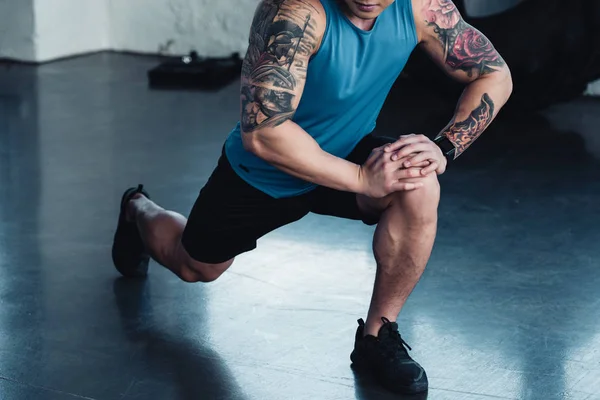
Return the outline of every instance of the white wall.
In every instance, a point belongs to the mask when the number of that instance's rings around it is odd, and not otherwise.
[[[226,56],[234,52],[245,53],[249,28],[258,0],[0,0],[0,58],[11,58],[20,60],[44,62],[57,58],[95,51],[110,49],[140,52],[170,54],[185,54],[194,49],[202,56]],[[503,11],[524,0],[465,0],[466,11],[472,16],[483,16]],[[590,84],[587,93],[600,96],[600,81]]]
[[[25,61],[36,61],[34,37],[34,17],[33,0],[0,0],[0,58],[6,58],[17,59]]]
[[[130,50],[139,52],[177,54],[186,54],[193,49],[203,56],[225,56],[235,52],[246,53],[249,29],[258,0],[109,0],[112,38],[112,47],[117,50]]]
[[[224,56],[236,52],[245,53],[247,46],[247,37],[250,25],[258,0],[108,0],[109,4],[109,12],[111,23],[111,44],[113,49],[152,53],[185,54],[194,49],[202,56]],[[503,11],[517,4],[523,0],[465,0],[466,11],[472,16],[484,16]]]
[[[35,14],[36,60],[41,62],[66,56],[95,51],[110,49],[109,0],[34,0]],[[14,2],[20,2],[24,0],[4,0]],[[119,0],[127,3],[130,0]]]

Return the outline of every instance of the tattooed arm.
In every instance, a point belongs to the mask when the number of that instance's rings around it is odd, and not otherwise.
[[[459,81],[468,84],[460,99],[453,118],[437,137],[446,136],[456,147],[454,158],[462,154],[486,129],[507,101],[512,91],[512,81],[509,69],[490,41],[479,31],[464,21],[452,0],[412,0],[420,43],[425,52],[450,76]]]
[[[245,149],[287,173],[304,180],[344,191],[359,191],[359,166],[325,152],[311,136],[292,120],[293,116],[301,98],[309,66],[309,59],[318,50],[326,24],[325,12],[319,0],[262,0],[258,6],[251,28],[248,51],[243,64],[241,88],[241,118],[242,136]]]

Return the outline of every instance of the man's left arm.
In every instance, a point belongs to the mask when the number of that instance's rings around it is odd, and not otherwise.
[[[452,0],[412,0],[420,46],[431,58],[439,66],[451,77],[468,85],[459,100],[452,121],[440,132],[435,141],[441,140],[440,147],[448,153],[448,147],[454,153],[449,155],[454,159],[461,155],[487,128],[507,101],[512,91],[512,80],[510,71],[503,59],[485,35],[464,21]],[[397,155],[399,159],[417,153],[405,166],[413,165],[428,160],[433,164],[423,170],[424,174],[437,170],[441,174],[445,169],[445,160],[440,160],[438,148],[431,146],[431,141],[419,135],[412,135],[403,138],[386,150],[391,151],[401,148]]]

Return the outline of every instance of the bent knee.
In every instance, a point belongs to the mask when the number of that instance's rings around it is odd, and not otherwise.
[[[440,194],[440,184],[437,175],[434,173],[424,177],[414,179],[414,182],[418,182],[423,184],[423,186],[415,190],[409,191],[401,191],[393,193],[391,201],[399,203],[414,202],[419,203],[423,202],[437,204],[439,202]]]
[[[200,283],[198,282],[207,283],[214,282],[219,278],[221,274],[214,273],[209,270],[205,270],[193,269],[186,265],[184,265],[180,270],[180,277],[184,282],[191,283]]]
[[[437,174],[436,173],[432,173],[422,178],[420,178],[420,182],[421,182],[425,185],[420,189],[424,189],[423,192],[428,194],[431,195],[439,195],[440,190],[440,186]]]
[[[213,282],[217,280],[233,262],[233,260],[231,260],[221,264],[209,264],[197,262],[186,263],[182,267],[180,276],[183,281],[190,283],[199,283],[197,282],[208,283]]]
[[[412,191],[397,192],[392,195],[390,207],[394,207],[407,219],[419,225],[424,225],[435,224],[437,221],[437,213],[440,197],[440,185],[436,174],[432,174],[426,177],[420,178],[420,181],[425,185],[420,188]]]
[[[190,283],[195,283],[200,282],[207,283],[216,281],[232,264],[234,260],[234,258],[224,262],[212,264],[198,261],[190,256],[183,243],[180,239],[178,242],[176,255],[174,257],[178,266],[179,266],[177,275],[184,281]]]

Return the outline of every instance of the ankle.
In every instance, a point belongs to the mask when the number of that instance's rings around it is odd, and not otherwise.
[[[378,337],[380,329],[382,328],[385,323],[393,323],[397,321],[394,319],[390,319],[386,317],[380,317],[374,318],[368,317],[364,327],[364,336],[370,335],[376,337]]]
[[[383,326],[383,322],[379,319],[375,319],[374,321],[367,320],[365,324],[364,331],[364,336],[368,336],[370,335],[376,337],[378,337],[379,331],[382,326]]]

